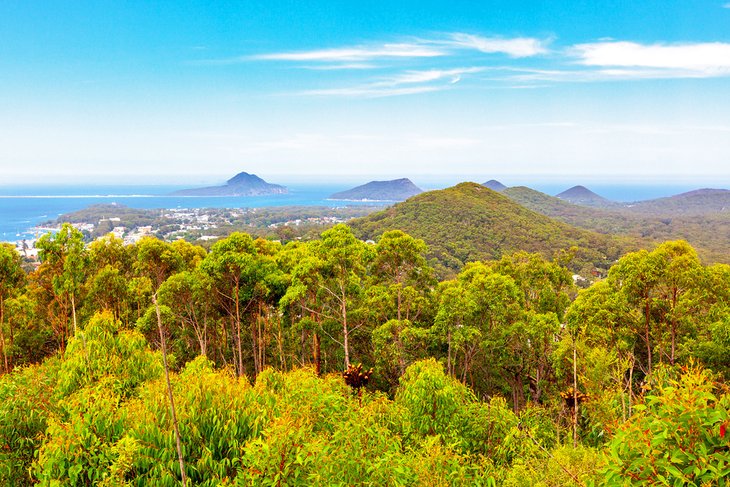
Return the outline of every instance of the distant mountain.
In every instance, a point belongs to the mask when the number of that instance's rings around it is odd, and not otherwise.
[[[601,208],[576,205],[526,187],[512,187],[501,192],[512,200],[534,211],[577,227],[623,238],[627,242],[633,242],[642,247],[649,248],[660,242],[679,239],[686,240],[695,247],[705,262],[730,263],[730,252],[726,243],[730,241],[730,191],[708,189],[698,190],[670,197],[634,203],[618,203],[608,208]]]
[[[492,179],[482,184],[484,186],[492,190],[497,192],[501,192],[508,188],[507,187],[507,186],[496,180]]]
[[[555,196],[556,197],[574,204],[586,206],[599,207],[608,207],[615,206],[615,203],[597,194],[585,187],[580,185],[577,185]]]
[[[333,194],[328,198],[338,200],[370,200],[393,201],[403,201],[424,191],[418,187],[406,178],[399,179],[386,181],[372,181],[360,186],[344,191]]]
[[[178,196],[259,196],[277,194],[284,194],[288,193],[288,189],[283,186],[269,183],[254,174],[250,174],[245,172],[241,172],[227,181],[225,185],[221,186],[187,189],[177,191],[171,194]]]
[[[506,188],[502,193],[517,203],[531,210],[580,228],[607,234],[638,234],[640,229],[644,228],[643,222],[646,220],[637,215],[631,214],[624,210],[617,204],[608,208],[578,205],[524,186]]]
[[[507,253],[520,250],[538,252],[551,258],[556,251],[576,246],[591,250],[584,253],[594,264],[605,263],[618,256],[621,246],[616,244],[611,237],[580,229],[527,209],[501,194],[475,183],[462,183],[451,188],[423,193],[382,211],[351,222],[352,227],[364,238],[374,238],[388,230],[399,229],[425,241],[429,246],[431,255],[447,268],[458,269],[464,262],[498,258]]]
[[[633,213],[668,216],[695,216],[717,214],[722,214],[730,216],[730,190],[705,188],[667,197],[631,203],[624,206]]]

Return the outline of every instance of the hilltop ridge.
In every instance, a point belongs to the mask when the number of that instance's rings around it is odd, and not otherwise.
[[[525,208],[508,197],[476,183],[466,182],[449,188],[426,192],[384,210],[351,222],[352,227],[364,238],[374,238],[388,230],[399,229],[425,241],[431,250],[431,255],[452,270],[469,261],[500,258],[503,254],[518,250],[524,250],[550,256],[560,250],[575,246],[591,249],[591,260],[597,264],[604,264],[617,247],[611,237],[575,227]]]

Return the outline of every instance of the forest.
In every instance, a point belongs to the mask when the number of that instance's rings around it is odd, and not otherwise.
[[[552,257],[519,250],[465,263],[451,275],[437,274],[426,243],[400,230],[388,230],[368,243],[340,223],[311,240],[282,243],[235,232],[206,249],[181,240],[168,243],[149,236],[127,247],[111,234],[86,244],[82,233],[68,225],[39,239],[40,264],[29,270],[13,247],[0,243],[0,485],[24,486],[400,485],[404,486],[723,485],[730,476],[730,264],[705,264],[688,242],[671,241],[623,255],[612,263],[606,277],[578,290],[571,269],[576,249],[557,250]]]

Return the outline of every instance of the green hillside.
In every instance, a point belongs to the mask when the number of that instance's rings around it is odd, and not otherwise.
[[[720,189],[709,189],[705,188],[692,191],[672,196],[633,203],[627,206],[628,210],[635,213],[647,215],[696,216],[730,216],[730,190]]]
[[[580,228],[606,234],[622,236],[647,247],[661,241],[682,239],[691,242],[705,262],[730,263],[730,250],[726,244],[730,239],[730,211],[721,211],[725,194],[722,190],[701,190],[672,197],[652,200],[621,208],[595,208],[573,204],[526,187],[511,187],[501,193],[519,204],[536,212]]]
[[[525,208],[505,196],[475,183],[463,183],[450,188],[424,193],[382,211],[352,222],[352,226],[363,238],[374,238],[388,230],[399,229],[425,241],[431,250],[431,255],[448,268],[455,269],[469,261],[500,258],[503,254],[517,250],[524,250],[550,256],[561,250],[576,246],[586,250],[580,253],[583,260],[599,267],[605,267],[607,263],[613,261],[624,247],[622,243],[611,237],[580,229]]]
[[[578,205],[524,186],[506,188],[502,193],[515,202],[531,210],[549,217],[557,219],[565,223],[585,229],[607,234],[627,234],[634,235],[640,221],[645,222],[639,216],[616,210]]]

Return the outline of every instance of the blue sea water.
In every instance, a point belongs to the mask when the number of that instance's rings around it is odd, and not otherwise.
[[[304,206],[343,206],[357,203],[327,200],[330,194],[356,186],[350,181],[317,184],[312,182],[297,184],[287,184],[289,194],[257,197],[192,197],[170,196],[171,192],[191,186],[149,185],[12,185],[0,186],[0,241],[16,241],[33,238],[36,232],[32,229],[42,223],[55,219],[62,214],[78,210],[93,204],[104,203],[115,203],[134,208],[150,209],[163,208],[252,208],[299,205]],[[613,201],[636,201],[673,195],[707,186],[695,183],[647,184],[634,183],[630,184],[604,183],[593,182],[585,184],[593,191]],[[510,186],[523,184],[548,194],[555,195],[580,182],[562,181],[511,181],[507,179],[504,183]],[[451,179],[431,179],[423,181],[415,180],[416,184],[426,190],[443,188],[455,184]]]
[[[334,207],[361,203],[327,200],[328,196],[335,192],[347,189],[352,185],[342,184],[288,186],[290,192],[286,194],[256,197],[194,197],[172,196],[168,194],[184,186],[69,186],[0,186],[0,241],[12,242],[35,237],[34,227],[66,213],[82,209],[91,205],[115,203],[134,208],[149,209],[168,208],[254,208],[284,206],[329,206]]]

